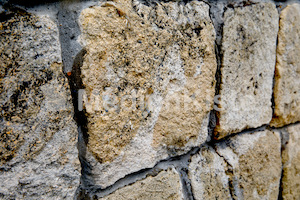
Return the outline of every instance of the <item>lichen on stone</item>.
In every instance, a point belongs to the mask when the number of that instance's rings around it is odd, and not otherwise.
[[[216,68],[216,64],[213,45],[214,35],[213,26],[208,16],[199,15],[201,9],[208,10],[208,6],[203,3],[191,2],[188,7],[180,3],[160,3],[152,7],[136,1],[120,1],[113,4],[97,6],[83,10],[80,17],[82,32],[80,40],[87,50],[82,69],[82,79],[86,89],[86,95],[91,97],[96,89],[100,97],[97,103],[90,103],[90,108],[86,105],[88,120],[89,148],[100,162],[110,162],[116,158],[131,141],[140,129],[155,123],[153,130],[153,147],[158,149],[162,146],[182,148],[189,142],[197,142],[203,121],[207,119],[207,115],[212,106],[212,98],[214,94],[214,75]],[[101,108],[95,109],[96,104]],[[123,15],[119,14],[121,8]],[[191,17],[195,18],[189,22]],[[175,105],[172,101],[176,101]]]

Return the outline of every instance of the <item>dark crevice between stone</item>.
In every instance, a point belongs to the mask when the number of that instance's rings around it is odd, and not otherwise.
[[[281,140],[281,161],[282,159],[282,154],[285,149],[289,139],[289,134],[288,132],[284,130],[284,128],[280,130],[279,129]],[[282,194],[283,190],[283,182],[282,182],[284,170],[283,172],[283,162],[282,164],[281,171],[281,175],[279,185],[279,189],[278,200],[282,200],[283,198]]]
[[[77,191],[76,199],[89,199],[87,191],[84,189],[94,185],[94,182],[92,178],[91,173],[92,168],[88,161],[84,158],[86,158],[88,139],[87,119],[85,110],[78,110],[79,104],[83,102],[78,102],[78,96],[79,90],[84,88],[81,77],[81,69],[83,62],[84,55],[86,54],[86,50],[82,49],[77,55],[74,60],[73,68],[69,77],[68,75],[71,90],[72,98],[74,109],[74,118],[77,124],[78,128],[78,141],[79,161],[80,159],[82,169],[81,174],[81,183]]]
[[[24,10],[24,9],[16,7],[13,5],[9,3],[4,3],[0,1],[0,6],[2,7],[2,11],[0,11],[0,22],[8,21],[10,19],[18,15],[20,15],[24,16],[25,15],[30,16],[32,15]]]
[[[180,177],[182,185],[182,188],[185,199],[190,200],[194,200],[191,188],[190,181],[188,177],[188,167],[190,160],[191,156],[199,152],[201,147],[194,147],[188,153],[179,156],[171,157],[167,159],[159,161],[154,167],[150,168],[145,168],[127,175],[106,188],[102,188],[99,186],[95,185],[84,188],[81,190],[82,198],[78,199],[97,199],[108,195],[114,192],[119,189],[134,183],[138,181],[143,180],[149,176],[154,176],[158,175],[161,171],[166,170],[172,168],[176,169]],[[85,196],[82,194],[85,193]]]
[[[146,6],[151,7],[151,6],[155,6],[159,3],[164,2],[162,3],[175,2],[182,3],[184,5],[194,0],[179,0],[181,1],[173,0],[138,0],[138,1]]]
[[[85,89],[82,81],[81,74],[81,68],[83,64],[85,53],[86,55],[86,50],[81,48],[80,44],[76,40],[81,32],[77,21],[80,11],[73,7],[69,4],[76,1],[62,1],[58,6],[58,10],[57,17],[59,24],[59,32],[60,40],[62,51],[62,58],[64,66],[64,71],[67,75],[71,91],[73,105],[74,111],[74,120],[76,121],[78,129],[78,147],[79,155],[78,155],[81,165],[81,180],[80,185],[77,190],[75,195],[75,199],[89,199],[89,196],[85,188],[87,188],[94,185],[94,181],[91,175],[92,166],[90,164],[86,159],[88,139],[89,138],[88,133],[86,112],[85,109],[79,111],[79,103],[81,106],[83,102],[79,102],[78,94],[81,89]]]
[[[216,83],[215,88],[215,97],[220,94],[221,80],[221,70],[223,54],[222,51],[222,45],[223,25],[224,25],[223,21],[224,11],[225,5],[223,5],[223,8],[218,7],[218,2],[215,1],[209,1],[208,4],[210,5],[209,14],[216,32],[215,48],[215,52],[217,61],[217,68],[215,76]],[[218,113],[214,108],[210,113],[209,119],[208,132],[212,140],[214,140],[214,130],[216,126],[218,123]],[[219,106],[217,104],[213,106],[215,107]]]
[[[209,142],[209,145],[212,145],[226,141],[233,137],[248,133],[260,132],[265,130],[269,128],[269,126],[267,125],[262,125],[262,126],[255,128],[251,128],[245,129],[242,131],[237,133],[233,133],[226,136],[222,138],[217,140],[213,140]]]
[[[248,1],[243,1],[231,3],[227,6],[231,8],[244,7],[251,6],[257,4],[257,2],[255,2],[247,0]]]
[[[276,77],[278,73],[276,69],[277,59],[277,54],[278,38],[278,34],[277,32],[276,45],[276,51],[274,71],[272,86],[272,93],[271,102],[272,114],[272,118],[276,117],[275,114],[275,98],[274,93],[275,83]]]
[[[154,168],[145,168],[127,175],[124,177],[120,179],[113,184],[104,189],[99,186],[95,185],[88,188],[86,188],[90,196],[88,197],[92,199],[99,198],[106,196],[114,192],[119,189],[131,184],[135,183],[137,181],[142,180],[148,176],[151,175],[151,176],[155,176],[162,170],[156,171],[155,172]]]
[[[267,129],[271,131],[276,130],[280,130],[284,128],[290,127],[291,126],[295,126],[300,124],[300,121],[296,121],[298,122],[291,123],[280,127],[273,127],[269,125],[268,124]]]
[[[289,0],[273,0],[275,4],[279,14],[280,16],[281,11],[288,5],[296,2],[297,1]]]
[[[283,190],[283,185],[282,181],[283,175],[283,169],[282,167],[281,175],[280,179],[279,188],[278,200],[283,200],[282,194]]]
[[[83,63],[83,58],[86,53],[86,49],[82,49],[77,55],[74,60],[73,68],[70,75],[68,77],[71,90],[73,104],[75,113],[74,118],[81,129],[83,134],[83,138],[86,145],[88,143],[87,126],[87,119],[86,114],[84,110],[80,111],[78,109],[78,103],[79,105],[78,98],[78,93],[80,89],[84,89],[84,88],[81,77],[81,67]]]
[[[4,2],[8,2],[12,4],[17,5],[28,7],[33,7],[37,6],[46,5],[57,3],[63,2],[74,3],[86,1],[89,1],[87,0],[29,0],[4,0]]]
[[[185,199],[189,200],[193,200],[195,199],[193,195],[192,189],[191,182],[188,176],[188,166],[183,166],[182,168],[178,169],[181,181],[183,192]]]
[[[228,181],[229,191],[230,194],[232,199],[237,199],[237,197],[234,187],[234,179],[233,181],[234,175],[233,170],[234,170],[232,165],[227,161],[225,157],[220,154],[219,153],[217,150],[216,146],[213,144],[214,145],[210,145],[214,150],[217,155],[223,159],[227,166],[226,171],[225,169],[225,174],[229,177]]]
[[[8,0],[7,2],[17,5],[23,6],[30,7],[38,5],[44,5],[46,4],[58,2],[60,0],[42,0],[44,1],[36,0],[25,1],[23,0]]]

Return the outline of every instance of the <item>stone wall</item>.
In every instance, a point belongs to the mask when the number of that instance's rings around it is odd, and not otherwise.
[[[0,157],[0,199],[200,199],[300,199],[300,1],[233,1],[229,0],[181,1],[133,0],[97,1],[91,0],[35,1],[2,0],[0,10]]]

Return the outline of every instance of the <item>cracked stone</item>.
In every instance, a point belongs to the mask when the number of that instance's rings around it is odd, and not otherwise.
[[[80,166],[77,147],[77,127],[73,119],[73,108],[67,79],[63,76],[58,30],[56,24],[47,16],[37,16],[15,9],[1,21],[0,44],[0,61],[1,65],[0,82],[0,172],[1,179],[0,186],[0,198],[9,199],[73,199],[80,182]]]
[[[272,199],[276,200],[278,198],[281,173],[281,142],[279,133],[266,130],[258,132],[239,134],[229,139],[216,144],[215,148],[210,147],[206,147],[197,154],[192,157],[189,167],[189,176],[191,179],[191,184],[195,199],[267,199]]]
[[[258,132],[244,134],[235,136],[225,142],[218,144],[216,150],[226,161],[232,168],[232,175],[230,175],[230,181],[232,184],[232,194],[233,198],[242,199],[277,199],[279,192],[279,184],[281,176],[281,139],[278,133],[267,130]]]
[[[222,76],[221,81],[219,103],[218,122],[215,131],[215,138],[222,138],[232,133],[236,133],[248,128],[255,128],[270,123],[272,116],[272,111],[271,104],[273,79],[276,55],[276,43],[278,28],[278,11],[273,3],[269,2],[267,3],[259,3],[243,7],[230,8],[225,12],[224,17],[223,38],[222,45],[223,57],[221,71]]]
[[[159,160],[184,153],[206,141],[208,136],[207,129],[209,112],[212,108],[215,84],[216,60],[214,50],[215,31],[209,16],[209,6],[203,2],[193,1],[188,3],[172,2],[161,2],[154,5],[146,5],[138,1],[131,1],[127,0],[91,7],[83,10],[79,19],[81,26],[82,34],[79,39],[86,52],[81,70],[82,76],[82,81],[85,86],[84,107],[88,121],[87,125],[89,138],[87,146],[88,150],[86,158],[92,167],[92,178],[96,184],[104,188],[110,185],[127,174],[146,168],[153,167]]]
[[[145,180],[138,181],[131,185],[126,186],[122,188],[103,198],[99,198],[99,200],[124,200],[128,199],[137,200],[143,199],[144,200],[156,200],[183,199],[182,187],[180,181],[179,174],[173,169],[169,169],[166,171],[161,171],[158,175],[154,176],[150,176],[144,179]]]
[[[300,56],[300,4],[295,3],[295,4],[288,5],[285,9],[283,9],[280,15],[278,38],[277,53],[277,60],[275,70],[274,100],[275,105],[274,114],[273,118],[270,124],[275,127],[280,127],[288,124],[293,123],[300,121]]]
[[[229,185],[229,179],[226,173],[227,167],[224,159],[217,154],[212,147],[208,146],[204,146],[206,147],[201,148],[199,153],[195,155],[191,158],[191,162],[189,166],[189,177],[191,181],[191,184],[194,198],[197,200],[216,199],[232,199],[230,194]]]

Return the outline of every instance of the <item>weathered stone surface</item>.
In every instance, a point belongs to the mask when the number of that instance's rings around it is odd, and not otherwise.
[[[282,182],[282,195],[283,199],[289,200],[292,199],[297,200],[295,199],[300,199],[300,124],[295,125],[287,127],[285,133],[288,139],[287,139],[285,147],[282,152],[283,173]]]
[[[296,122],[300,120],[300,51],[300,4],[296,4],[289,5],[284,9],[282,11],[280,15],[278,38],[277,53],[277,60],[275,70],[274,100],[275,104],[274,116],[271,122],[271,126],[281,127],[287,124]]]
[[[128,186],[126,186],[105,197],[99,199],[108,200],[128,200],[126,199],[139,200],[141,199],[146,200],[156,200],[183,199],[182,187],[180,181],[179,174],[173,169],[168,169],[170,170],[160,172],[159,174],[154,177],[150,176],[145,179]]]
[[[272,115],[271,103],[273,78],[274,72],[276,52],[276,42],[278,27],[278,13],[274,4],[270,3],[259,3],[248,6],[229,9],[224,13],[223,41],[222,43],[223,57],[221,72],[222,76],[220,94],[220,103],[219,101],[220,110],[218,113],[218,121],[216,129],[216,138],[221,138],[231,133],[235,133],[247,128],[254,128],[270,122]]]
[[[278,199],[280,179],[281,177],[281,147],[280,134],[266,130],[261,132],[249,133],[235,136],[227,141],[217,145],[216,151],[225,159],[228,164],[228,171],[231,187],[231,194],[233,198],[244,199]]]
[[[279,134],[267,130],[259,132],[242,134],[216,144],[215,150],[210,147],[202,148],[200,153],[193,156],[189,168],[189,176],[191,180],[192,189],[194,193],[195,199],[278,199],[279,187],[281,175],[281,143]]]
[[[1,65],[0,82],[0,175],[0,199],[73,199],[80,180],[80,164],[78,159],[77,142],[77,128],[73,118],[73,111],[68,83],[62,72],[62,66],[57,25],[47,16],[38,17],[21,11],[13,11],[1,22],[0,39],[0,61]]]
[[[189,177],[191,181],[192,190],[195,200],[218,199],[232,199],[229,188],[229,178],[226,174],[227,166],[223,158],[216,153],[212,147],[207,146],[202,148],[198,154],[192,157],[191,162],[189,166]]]
[[[83,10],[80,17],[82,33],[80,40],[87,52],[81,69],[83,82],[87,96],[96,98],[84,103],[88,120],[88,152],[86,156],[92,167],[92,172],[95,183],[105,187],[128,174],[141,169],[151,167],[159,160],[186,152],[192,147],[207,141],[207,133],[208,115],[212,107],[214,93],[216,64],[214,49],[215,32],[209,17],[209,6],[202,2],[192,1],[186,4],[177,2],[159,3],[150,6],[134,0],[107,3]]]

